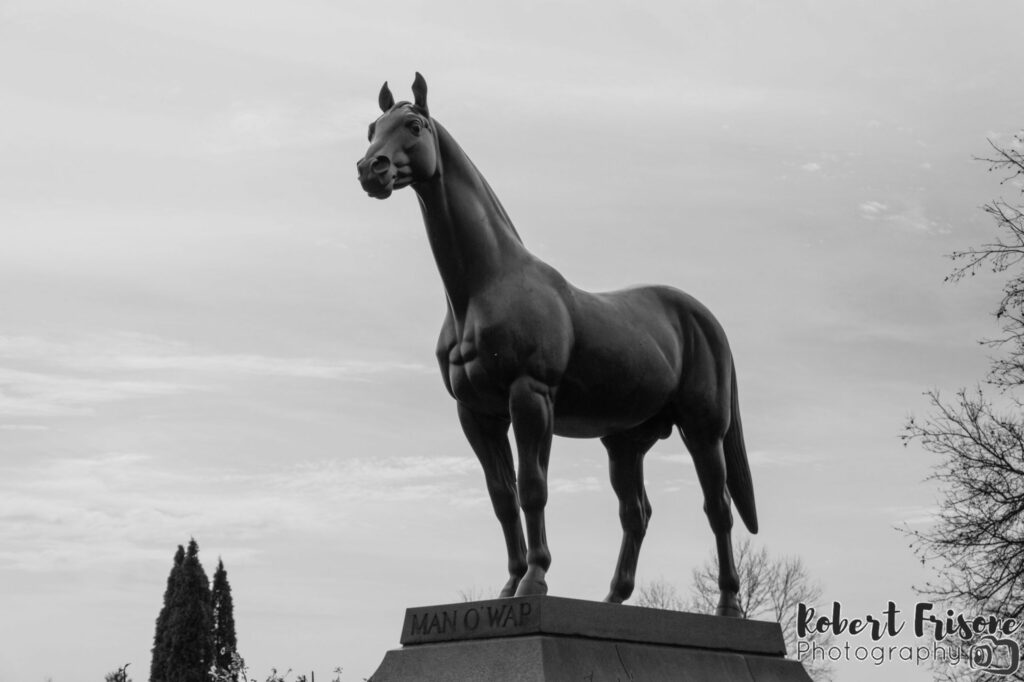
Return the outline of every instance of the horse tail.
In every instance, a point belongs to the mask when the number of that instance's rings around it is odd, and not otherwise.
[[[731,371],[731,419],[729,428],[725,435],[723,444],[726,462],[727,478],[727,486],[739,514],[748,530],[753,534],[758,533],[758,525],[752,479],[744,441],[739,409],[736,373],[734,366]]]

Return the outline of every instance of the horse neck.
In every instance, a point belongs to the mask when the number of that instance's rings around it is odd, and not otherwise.
[[[431,180],[414,184],[421,206],[430,244],[450,302],[456,315],[464,309],[469,299],[496,278],[524,261],[529,255],[503,207],[486,181],[469,158],[445,129],[434,121],[436,129],[439,171]]]

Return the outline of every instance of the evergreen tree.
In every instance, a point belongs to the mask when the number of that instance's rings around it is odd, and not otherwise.
[[[181,577],[185,554],[184,546],[179,545],[168,578],[163,600],[163,605],[157,619],[153,645],[150,678],[151,682],[164,682],[167,678],[166,672],[170,637],[168,629],[168,621],[170,616],[172,599]]]
[[[127,669],[131,663],[126,663],[125,665],[115,671],[108,673],[105,677],[105,682],[132,682],[132,680],[127,673]]]
[[[198,557],[198,544],[191,538],[181,569],[181,576],[172,595],[167,626],[169,634],[166,666],[163,679],[158,678],[150,682],[206,682],[213,660],[212,632],[213,628],[213,616],[209,583]]]
[[[214,663],[218,672],[237,682],[237,672],[233,672],[237,666],[234,665],[234,659],[237,655],[237,647],[231,590],[222,560],[219,560],[213,581],[211,600],[213,619],[213,631],[212,635],[214,655]]]

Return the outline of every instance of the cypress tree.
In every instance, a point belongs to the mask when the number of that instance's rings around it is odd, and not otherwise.
[[[181,577],[172,596],[167,626],[169,633],[169,644],[164,678],[158,682],[206,682],[213,659],[212,635],[213,621],[209,582],[198,557],[198,545],[195,540],[191,539],[182,564]]]
[[[232,670],[233,659],[237,651],[237,647],[231,590],[222,560],[219,559],[217,569],[214,576],[211,597],[213,620],[213,637],[214,663],[219,672],[223,674],[228,673]],[[229,678],[237,682],[237,672]]]
[[[165,682],[166,674],[169,644],[168,620],[170,616],[172,599],[180,580],[185,556],[184,546],[179,545],[176,552],[173,565],[168,577],[161,610],[156,621],[156,627],[152,652],[150,682]]]

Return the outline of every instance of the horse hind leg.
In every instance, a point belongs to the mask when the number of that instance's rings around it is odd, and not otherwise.
[[[605,602],[620,603],[629,598],[633,591],[635,583],[635,576],[640,550],[652,512],[651,506],[645,490],[643,474],[643,459],[647,451],[653,446],[657,439],[637,440],[622,434],[601,438],[608,452],[611,484],[619,500],[619,515],[623,533],[617,564]]]
[[[521,520],[516,484],[516,477],[508,435],[509,421],[474,413],[460,403],[458,409],[459,418],[465,435],[483,467],[488,491],[495,513],[502,528],[507,551],[509,577],[498,597],[510,597],[514,595],[527,568],[526,547]]]
[[[693,459],[704,497],[704,509],[715,537],[718,559],[720,597],[716,613],[721,616],[744,617],[739,598],[739,580],[733,557],[731,534],[733,519],[731,508],[731,498],[727,489],[727,473],[723,442],[723,436],[717,433],[718,429],[709,429],[707,424],[699,424],[691,419],[679,426],[683,439]]]

